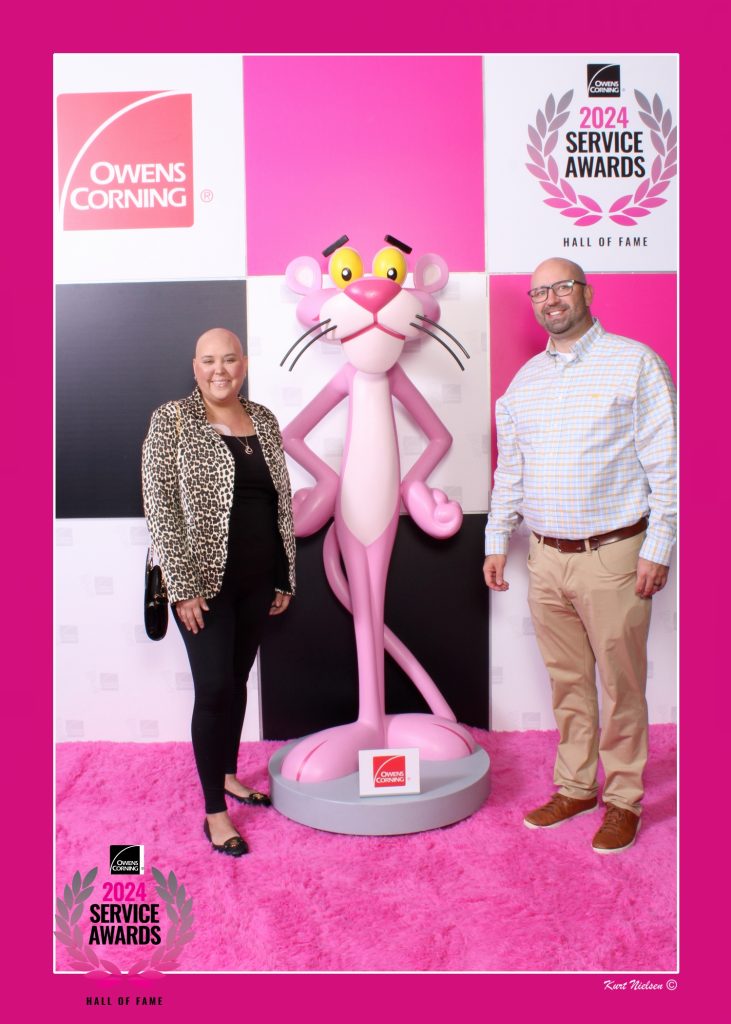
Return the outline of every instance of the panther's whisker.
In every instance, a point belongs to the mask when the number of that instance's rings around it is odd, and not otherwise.
[[[429,335],[442,345],[449,353],[459,365],[461,370],[464,371],[465,367],[456,355],[442,338],[422,325],[412,322],[410,325]]]
[[[284,356],[280,363],[280,367],[283,366],[286,360],[299,343],[305,339],[310,334],[314,331],[320,330],[325,324],[330,322],[330,317],[320,323],[318,323],[309,329],[296,340]]]
[[[321,333],[314,336],[305,344],[296,357],[289,368],[289,372],[292,372],[297,362],[308,348],[316,341],[320,339],[330,332],[336,330],[337,325],[332,325],[321,332]]]
[[[444,327],[439,323],[436,322],[424,315],[420,314],[416,314],[416,318],[423,320],[436,327],[439,329],[451,339],[455,342],[468,359],[471,358],[469,353],[459,340]]]

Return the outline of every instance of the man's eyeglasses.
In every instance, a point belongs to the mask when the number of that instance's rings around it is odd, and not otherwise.
[[[562,297],[571,293],[575,285],[586,286],[586,282],[575,280],[567,280],[556,282],[547,286],[542,286],[531,289],[527,293],[534,304],[543,303],[548,297],[549,290],[552,290],[557,297]]]

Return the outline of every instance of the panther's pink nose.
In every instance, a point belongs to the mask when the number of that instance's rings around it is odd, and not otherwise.
[[[381,309],[400,293],[401,289],[400,284],[385,278],[374,277],[372,278],[361,278],[346,287],[345,293],[357,303],[375,315]]]

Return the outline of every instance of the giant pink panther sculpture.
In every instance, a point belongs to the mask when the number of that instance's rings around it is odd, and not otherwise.
[[[451,447],[452,437],[398,363],[406,342],[428,333],[445,346],[463,369],[461,362],[437,333],[440,308],[432,294],[447,285],[447,264],[433,253],[420,257],[413,272],[414,288],[405,287],[408,247],[387,235],[388,246],[374,256],[371,276],[364,274],[361,258],[344,236],[322,253],[330,257],[328,272],[335,287],[323,289],[320,264],[310,256],[291,261],[285,275],[290,288],[304,296],[297,305],[297,317],[308,330],[289,350],[282,364],[301,341],[313,335],[292,362],[291,370],[309,344],[328,334],[341,342],[348,362],[283,431],[284,450],[314,476],[315,485],[295,492],[293,503],[296,535],[309,536],[335,517],[325,539],[323,552],[327,578],[336,596],[354,617],[359,679],[359,712],[357,721],[308,735],[290,750],[282,765],[282,777],[307,783],[335,778],[357,771],[359,750],[387,747],[418,747],[424,760],[448,760],[468,756],[476,747],[467,730],[460,725],[436,685],[413,655],[384,625],[385,587],[401,502],[419,527],[431,536],[445,538],[457,533],[462,521],[461,506],[427,484],[427,478]],[[344,398],[350,398],[347,432],[340,476],[304,443],[309,432]],[[394,657],[424,697],[433,714],[386,715],[384,691],[384,648]],[[397,398],[428,437],[427,447],[401,481],[393,398]],[[464,346],[445,331],[467,356]],[[341,555],[348,575],[343,575]]]

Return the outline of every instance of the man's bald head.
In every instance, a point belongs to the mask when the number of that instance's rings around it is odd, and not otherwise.
[[[585,282],[586,278],[584,270],[576,262],[558,257],[552,257],[541,262],[534,272],[531,282],[531,287],[537,287],[561,280],[575,280]]]
[[[589,330],[593,321],[590,308],[594,290],[587,284],[583,269],[573,261],[553,256],[539,264],[531,278],[531,290],[541,288],[547,289],[546,297],[532,303],[536,321],[547,330],[558,350],[566,351]],[[551,286],[567,281],[575,282],[570,293],[558,297]]]

